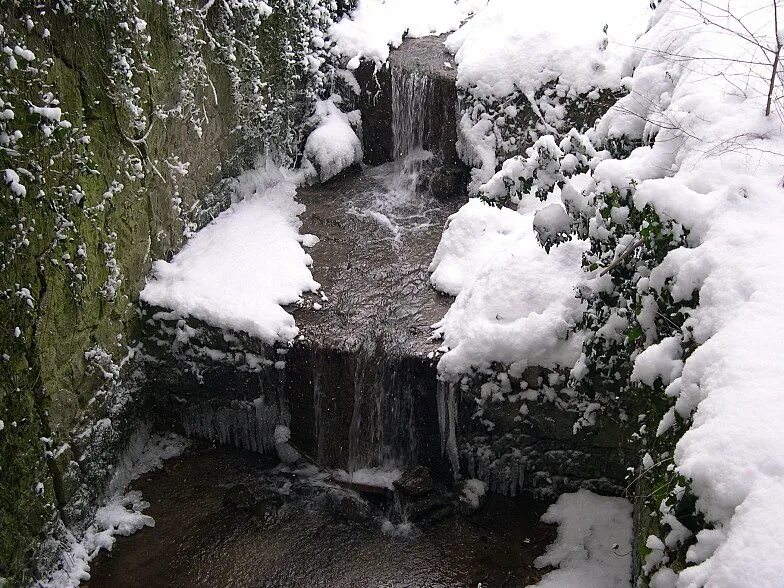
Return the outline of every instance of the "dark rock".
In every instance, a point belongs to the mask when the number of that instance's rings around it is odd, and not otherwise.
[[[426,517],[418,523],[423,526],[426,525],[433,524],[446,518],[453,515],[455,510],[452,504],[446,504],[430,511]]]
[[[440,166],[434,170],[429,180],[428,191],[430,195],[439,198],[445,198],[457,195],[461,195],[465,192],[467,183],[467,175],[464,168],[449,166]]]
[[[284,506],[283,498],[276,496],[258,500],[254,503],[252,509],[254,520],[259,527],[264,528],[268,528],[279,522],[281,511]]]
[[[436,522],[452,514],[454,509],[450,499],[443,495],[432,495],[420,498],[407,500],[403,506],[402,511],[405,519],[421,526]]]
[[[404,472],[399,480],[394,483],[395,488],[404,494],[411,496],[423,496],[429,493],[433,490],[433,480],[430,471],[427,467],[419,465],[408,469]]]
[[[364,502],[348,495],[333,495],[333,509],[335,514],[342,519],[356,523],[363,522],[369,519],[371,514],[368,505]]]

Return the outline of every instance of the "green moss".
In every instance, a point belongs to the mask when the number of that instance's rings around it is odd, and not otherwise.
[[[183,210],[199,209],[198,198],[239,162],[249,164],[260,149],[271,145],[288,154],[297,152],[299,122],[304,113],[304,65],[299,55],[309,33],[308,6],[282,0],[271,2],[274,12],[257,31],[264,99],[275,111],[255,120],[259,141],[248,142],[238,157],[244,134],[236,129],[246,107],[237,103],[224,59],[205,45],[200,50],[212,85],[189,84],[188,51],[173,34],[176,18],[167,6],[153,0],[139,0],[139,16],[147,22],[148,41],[138,40],[130,55],[149,66],[134,77],[146,113],[157,109],[170,115],[155,120],[144,141],[112,89],[110,48],[123,41],[120,20],[129,17],[136,2],[90,3],[69,14],[43,13],[28,1],[17,2],[3,17],[3,33],[21,41],[37,55],[38,77],[27,70],[4,71],[0,92],[9,92],[16,111],[15,128],[21,129],[35,179],[25,178],[28,196],[18,202],[0,193],[0,254],[0,355],[0,419],[5,425],[0,435],[0,577],[24,584],[34,575],[31,555],[40,544],[46,525],[58,517],[71,526],[83,520],[138,420],[132,382],[117,388],[93,369],[84,352],[98,346],[119,360],[142,332],[135,307],[152,259],[168,257],[183,244],[183,219],[171,201],[177,193]],[[44,93],[55,95],[71,128],[54,128],[55,141],[42,141],[39,115],[29,113],[24,104],[40,104]],[[195,92],[194,101],[205,121],[198,133],[188,114],[175,110],[185,89]],[[17,218],[34,227],[28,245],[12,256],[7,244],[14,242]],[[116,261],[121,282],[113,296],[107,294],[106,283],[113,274],[108,262]],[[172,180],[167,160],[189,162],[188,174]],[[0,150],[0,169],[22,166],[12,155]],[[71,224],[58,242],[58,213]],[[104,196],[116,181],[124,185],[108,199]],[[23,16],[34,15],[35,27],[28,31]],[[21,288],[29,288],[32,306],[19,294]],[[216,6],[210,13],[211,21],[223,18]],[[76,190],[84,196],[72,201],[68,191]],[[87,146],[78,139],[83,135],[91,137]],[[138,161],[144,174],[133,168]]]

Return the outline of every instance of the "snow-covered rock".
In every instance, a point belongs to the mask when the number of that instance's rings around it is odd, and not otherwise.
[[[291,341],[298,333],[294,318],[281,306],[298,302],[304,291],[316,291],[320,285],[313,280],[309,267],[313,260],[303,249],[303,242],[313,243],[311,236],[299,234],[300,222],[298,216],[304,209],[295,199],[296,185],[280,172],[268,167],[247,172],[238,179],[237,194],[241,199],[195,235],[169,263],[162,260],[154,262],[151,277],[141,294],[141,299],[148,304],[167,308],[185,316],[192,316],[216,327],[245,332],[267,343]]]
[[[520,374],[527,366],[573,366],[579,355],[582,337],[570,332],[582,314],[582,306],[575,296],[575,286],[582,277],[581,260],[584,244],[578,241],[570,241],[554,248],[547,254],[537,241],[532,221],[536,212],[549,204],[559,206],[557,195],[547,204],[529,196],[521,202],[517,211],[493,206],[479,199],[472,199],[451,217],[430,267],[431,281],[436,289],[458,296],[447,314],[435,327],[448,350],[440,360],[439,369],[444,377],[454,378],[473,369],[487,369],[495,362],[512,366],[512,373]]]
[[[344,113],[337,106],[340,102],[339,97],[335,96],[329,99],[317,102],[314,117],[317,121],[317,125],[307,138],[304,150],[302,166],[307,182],[325,182],[352,165],[361,163],[363,158],[362,143],[355,129],[361,129],[360,111]]]

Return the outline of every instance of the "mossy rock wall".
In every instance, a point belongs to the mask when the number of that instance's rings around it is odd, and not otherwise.
[[[0,583],[27,585],[54,554],[65,527],[79,533],[138,422],[136,393],[143,378],[137,344],[140,328],[138,297],[153,259],[169,258],[192,232],[229,203],[214,187],[262,153],[272,153],[284,163],[296,156],[309,96],[319,91],[319,74],[304,67],[312,32],[336,14],[328,2],[295,6],[286,0],[270,1],[271,15],[229,0],[203,3],[107,0],[96,2],[60,2],[44,7],[21,1],[2,8],[0,36],[0,120],[0,358]]]

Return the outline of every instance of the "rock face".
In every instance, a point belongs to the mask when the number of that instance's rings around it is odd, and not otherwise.
[[[424,190],[437,197],[448,197],[464,193],[468,172],[457,151],[458,130],[458,98],[456,86],[456,71],[452,57],[443,46],[444,37],[425,37],[417,39],[407,39],[390,56],[389,62],[379,69],[372,63],[364,62],[355,73],[361,89],[359,96],[352,96],[352,102],[362,111],[363,145],[367,165],[378,165],[396,159],[392,122],[394,117],[393,95],[402,78],[416,78],[424,95],[422,105],[422,147],[435,155],[428,165],[429,171]]]
[[[434,486],[433,480],[429,468],[419,465],[404,471],[400,479],[394,483],[395,488],[407,495],[416,497],[425,495],[432,491]]]
[[[52,542],[37,554],[43,568],[57,548],[56,536],[63,523],[78,531],[137,423],[139,381],[134,356],[141,328],[137,307],[138,294],[153,259],[170,257],[188,234],[228,205],[219,181],[234,174],[265,146],[273,146],[282,154],[297,152],[307,79],[300,58],[289,47],[306,47],[312,24],[310,8],[269,0],[273,12],[254,25],[250,5],[231,16],[217,4],[204,13],[191,3],[113,0],[66,10],[17,2],[3,9],[1,45],[20,48],[25,58],[0,65],[0,99],[15,117],[3,119],[3,134],[21,133],[15,150],[0,150],[0,169],[23,170],[19,183],[1,182],[0,279],[0,315],[7,326],[0,334],[0,424],[0,577],[24,583],[37,574],[29,566],[44,527]],[[236,62],[226,53],[230,34],[238,38]],[[256,99],[279,105],[266,110],[255,107]],[[215,46],[201,42],[209,26]],[[256,84],[266,89],[255,94],[241,90]]]

